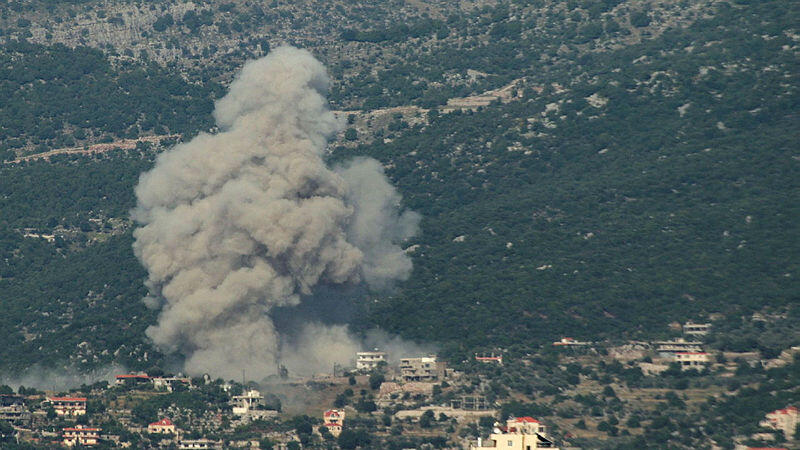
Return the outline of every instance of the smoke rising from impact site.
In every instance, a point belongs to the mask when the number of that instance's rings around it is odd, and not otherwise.
[[[154,169],[142,175],[136,189],[137,205],[132,215],[136,222],[134,252],[148,271],[149,305],[162,308],[158,321],[146,333],[163,352],[183,354],[185,371],[193,374],[208,373],[229,378],[239,377],[243,368],[255,378],[275,373],[277,359],[286,359],[290,370],[309,371],[330,367],[332,360],[361,346],[342,328],[310,323],[293,343],[291,358],[282,358],[281,337],[268,313],[274,308],[296,305],[313,293],[315,285],[350,285],[362,282],[377,290],[409,276],[412,263],[399,244],[417,232],[419,215],[399,209],[400,196],[389,182],[379,162],[363,157],[332,169],[322,159],[329,138],[342,128],[342,122],[329,110],[325,94],[330,83],[324,66],[307,51],[282,46],[261,59],[246,63],[223,98],[216,102],[214,116],[220,131],[215,134],[202,134],[158,156]]]

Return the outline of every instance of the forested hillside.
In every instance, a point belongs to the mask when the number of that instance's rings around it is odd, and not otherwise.
[[[378,326],[408,338],[441,344],[454,357],[483,348],[534,346],[567,335],[587,338],[660,335],[672,320],[701,319],[711,313],[740,314],[768,308],[783,309],[797,303],[800,173],[798,95],[799,8],[793,1],[717,2],[700,9],[690,2],[665,5],[609,1],[563,2],[516,1],[416,19],[409,27],[383,29],[375,22],[354,22],[328,30],[337,40],[316,47],[333,69],[332,108],[348,110],[354,122],[369,121],[372,108],[410,105],[418,115],[416,125],[401,113],[371,135],[351,133],[332,145],[331,163],[356,155],[370,155],[381,161],[409,207],[423,214],[422,231],[408,249],[414,260],[414,274],[390,295],[376,294],[375,302],[363,306],[357,330]],[[116,361],[141,370],[157,364],[162,356],[148,344],[142,332],[156,317],[142,303],[144,272],[132,255],[129,212],[138,175],[151,166],[154,150],[142,148],[95,157],[67,156],[32,163],[6,164],[0,168],[0,287],[0,325],[7,331],[0,354],[0,369],[18,371],[33,364],[69,363],[84,368]],[[13,37],[0,46],[0,92],[11,101],[0,104],[0,138],[7,160],[14,154],[168,132],[191,134],[211,127],[210,110],[221,87],[195,71],[211,60],[208,72],[220,75],[253,50],[201,60],[202,49],[191,50],[192,69],[183,73],[166,64],[126,55],[124,51],[19,43],[27,26],[13,25]],[[513,95],[479,108],[446,108],[447,100],[499,87],[515,80]],[[196,42],[212,25],[201,23],[191,32],[185,16],[159,33]],[[234,15],[217,4],[215,20]],[[341,44],[349,50],[338,56],[331,48]]]
[[[354,151],[382,158],[405,193],[409,205],[424,215],[423,234],[414,247],[415,273],[396,296],[382,300],[370,313],[373,321],[418,339],[457,340],[464,348],[538,341],[566,334],[588,338],[622,334],[650,335],[671,321],[703,317],[712,312],[743,313],[767,306],[786,306],[797,302],[798,216],[798,109],[796,39],[783,32],[799,19],[797,9],[780,9],[781,1],[741,6],[719,5],[715,17],[699,21],[685,30],[671,30],[656,39],[615,51],[587,55],[563,69],[557,89],[549,76],[530,77],[523,99],[472,113],[430,114],[430,125],[418,127],[392,142],[361,147]]]
[[[145,134],[190,133],[208,129],[212,125],[211,114],[215,84],[202,85],[190,84],[180,77],[169,73],[160,66],[127,61],[112,65],[101,51],[87,47],[69,48],[61,44],[44,46],[11,40],[0,47],[0,98],[4,99],[0,107],[0,160],[13,158],[14,152],[21,153],[43,152],[53,148],[79,146],[89,143],[108,142],[121,138],[135,138]]]
[[[5,331],[0,356],[4,370],[17,374],[34,365],[49,366],[59,362],[83,370],[114,362],[138,367],[146,362],[145,353],[150,348],[143,337],[144,330],[155,318],[154,312],[147,309],[141,300],[146,291],[143,285],[144,272],[133,255],[128,212],[134,205],[132,188],[141,172],[151,165],[151,155],[135,153],[129,155],[119,152],[98,159],[76,156],[0,168],[0,302],[4,312],[0,317],[0,325]]]

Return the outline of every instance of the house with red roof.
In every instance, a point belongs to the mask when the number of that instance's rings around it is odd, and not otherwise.
[[[84,415],[86,414],[86,405],[87,399],[84,397],[47,397],[47,401],[54,409],[57,415],[70,417]]]
[[[323,421],[324,425],[333,436],[338,437],[342,430],[345,417],[345,410],[332,409],[324,412],[323,415]]]
[[[493,353],[489,355],[483,354],[480,355],[476,353],[475,356],[476,361],[484,363],[495,363],[499,365],[503,365],[503,359],[502,355],[496,355]]]
[[[139,374],[121,374],[115,376],[115,385],[132,385],[140,383],[150,382],[152,378],[145,373],[141,373]]]
[[[787,440],[791,440],[795,438],[795,432],[799,423],[798,416],[798,408],[794,406],[788,406],[785,408],[776,410],[765,415],[767,418],[759,423],[760,426],[777,430],[783,431],[784,435]]]
[[[470,446],[471,450],[478,450],[486,448],[491,448],[509,450],[518,450],[551,449],[558,450],[552,439],[546,434],[546,426],[539,421],[531,417],[526,416],[516,418],[512,417],[507,420],[505,426],[496,423],[493,432],[485,443],[482,439],[478,439],[477,446]]]
[[[164,418],[156,422],[148,424],[148,433],[171,434],[176,434],[176,427],[173,423],[169,418]]]

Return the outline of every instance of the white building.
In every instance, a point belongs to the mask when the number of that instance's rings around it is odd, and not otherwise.
[[[509,418],[504,426],[495,425],[493,432],[487,441],[483,441],[479,439],[477,446],[471,446],[471,450],[486,448],[491,448],[509,450],[532,450],[545,448],[559,450],[553,442],[546,434],[546,427],[537,420],[531,417],[521,417],[519,418]]]
[[[257,408],[258,406],[263,404],[264,397],[256,390],[250,390],[242,395],[234,396],[232,398],[232,405],[233,403],[232,411],[234,415],[244,416]]]
[[[699,370],[707,366],[710,362],[710,357],[708,353],[704,352],[678,352],[673,354],[675,359],[680,365],[682,369],[689,369],[694,368]]]
[[[495,353],[487,354],[480,354],[480,355],[476,353],[475,356],[476,361],[484,363],[495,363],[502,366],[503,364],[503,358],[502,354],[495,355]]]
[[[152,377],[151,379],[153,386],[157,389],[164,389],[172,393],[174,385],[181,384],[186,385],[187,387],[191,386],[191,379],[184,377]]]
[[[703,352],[702,343],[694,341],[687,341],[680,337],[679,339],[667,341],[657,341],[652,344],[654,344],[659,355],[663,357],[670,357],[672,354],[680,352]]]
[[[70,447],[77,445],[86,446],[92,446],[97,444],[99,440],[99,436],[100,428],[92,428],[81,425],[76,425],[78,426],[62,429],[63,439],[63,445]]]
[[[387,361],[385,352],[381,352],[376,349],[374,351],[362,352],[358,352],[356,355],[356,369],[360,371],[369,371],[378,367],[380,363]]]
[[[54,409],[58,416],[78,416],[86,414],[86,405],[87,399],[84,397],[48,397],[47,400]]]
[[[793,440],[795,436],[795,432],[800,421],[798,419],[798,408],[793,406],[789,406],[785,408],[776,410],[766,415],[766,420],[760,422],[760,426],[783,431],[784,435],[787,440]]]
[[[196,450],[217,449],[221,448],[221,442],[213,441],[208,439],[202,438],[203,439],[181,440],[178,447],[181,450]]]
[[[565,337],[558,341],[553,343],[554,346],[588,346],[592,344],[591,342],[581,341],[576,340],[570,337]]]
[[[176,428],[169,418],[165,418],[153,423],[148,424],[148,433],[172,434],[176,434]]]

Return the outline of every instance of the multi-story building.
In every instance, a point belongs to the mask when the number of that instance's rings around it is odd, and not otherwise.
[[[682,325],[683,332],[684,334],[694,336],[702,336],[708,334],[711,328],[712,324],[710,323],[697,324],[690,321]]]
[[[374,351],[362,352],[358,352],[356,355],[356,369],[360,371],[369,371],[378,367],[381,362],[386,363],[386,353],[375,349]]]
[[[427,357],[413,358],[405,358],[400,361],[400,370],[401,378],[405,381],[442,381],[446,376],[447,371],[445,362],[439,361],[435,355],[431,355]]]
[[[21,403],[8,406],[0,406],[0,420],[6,421],[10,423],[21,425],[28,425],[31,421],[31,413]]]
[[[537,420],[531,417],[521,417],[517,418],[509,418],[504,426],[495,425],[492,433],[487,441],[479,440],[477,446],[472,446],[471,450],[490,448],[509,450],[531,450],[544,448],[557,450],[558,448],[546,434],[546,427]]]
[[[332,409],[324,412],[323,415],[323,421],[324,425],[333,436],[338,437],[341,433],[345,417],[345,410]]]
[[[784,435],[787,440],[793,440],[795,437],[795,433],[800,422],[798,415],[798,408],[793,406],[789,406],[785,408],[776,410],[766,415],[766,419],[759,423],[760,426],[783,431]]]
[[[19,395],[10,395],[0,394],[0,420],[2,420],[19,425],[28,425],[31,421],[31,414],[25,406],[24,397]]]
[[[707,366],[710,362],[710,357],[708,353],[704,352],[676,352],[674,355],[674,359],[680,364],[682,369],[689,369],[693,368],[697,369],[701,369]]]
[[[257,408],[258,406],[263,404],[264,397],[260,393],[258,390],[250,390],[242,395],[232,396],[232,411],[234,415],[244,416]]]
[[[84,397],[48,397],[47,400],[54,409],[57,415],[62,416],[77,416],[86,414],[86,405],[87,399]]]
[[[100,429],[88,427],[81,425],[77,425],[74,427],[65,428],[62,430],[63,440],[63,445],[71,447],[76,445],[87,446],[92,446],[98,444]]]

